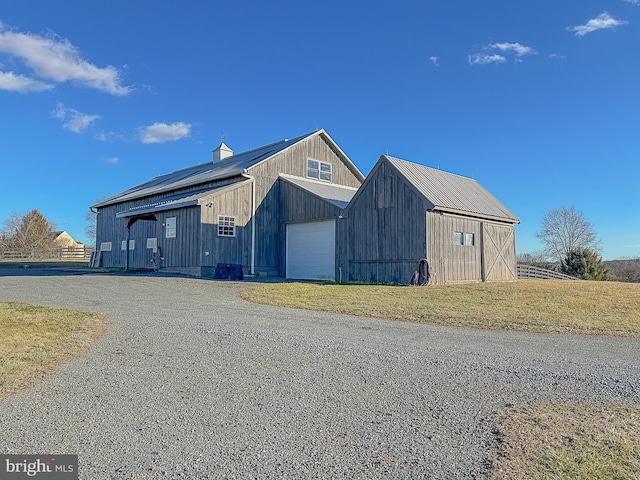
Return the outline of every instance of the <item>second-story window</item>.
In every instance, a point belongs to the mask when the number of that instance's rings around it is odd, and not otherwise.
[[[307,177],[310,178],[328,182],[331,182],[332,178],[332,165],[329,163],[308,159],[307,164]]]

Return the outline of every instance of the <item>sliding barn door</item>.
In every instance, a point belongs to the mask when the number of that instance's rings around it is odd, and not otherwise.
[[[483,281],[510,281],[517,280],[515,242],[515,231],[513,225],[503,225],[483,222],[482,227],[482,246],[483,250],[482,269]]]

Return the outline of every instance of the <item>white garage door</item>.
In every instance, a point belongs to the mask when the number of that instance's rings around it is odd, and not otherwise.
[[[291,224],[287,224],[286,239],[286,277],[294,279],[314,279],[335,280],[335,220],[320,221]]]

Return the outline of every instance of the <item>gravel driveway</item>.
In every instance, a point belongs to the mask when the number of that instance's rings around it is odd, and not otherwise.
[[[205,478],[270,479],[483,478],[486,470],[492,415],[509,404],[563,402],[640,404],[640,341],[632,339],[539,335],[436,327],[256,305],[238,299],[238,284],[172,277],[37,274],[0,273],[0,301],[16,301],[105,312],[112,322],[107,332],[85,356],[72,360],[36,387],[0,402],[0,452],[22,454],[79,454],[81,479]]]

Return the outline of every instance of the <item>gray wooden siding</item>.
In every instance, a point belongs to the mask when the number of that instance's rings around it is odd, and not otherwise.
[[[282,203],[278,175],[284,173],[305,178],[308,158],[332,164],[332,184],[360,187],[360,179],[343,163],[341,158],[320,135],[313,135],[261,164],[249,169],[249,173],[255,178],[256,200],[256,217],[255,266],[257,272],[273,275],[284,275],[285,221],[281,211]],[[251,198],[250,188],[241,187],[236,193],[226,193],[219,201],[224,203],[226,211],[218,210],[217,206],[209,213],[202,205],[201,217],[187,230],[193,238],[173,241],[172,253],[166,261],[181,263],[186,261],[194,263],[185,266],[212,266],[219,262],[240,263],[247,268],[250,264],[251,234],[250,212]],[[126,235],[127,219],[116,219],[116,213],[159,200],[166,196],[226,185],[245,180],[242,176],[215,181],[100,208],[97,225],[97,242],[113,242],[113,251],[103,253],[103,266],[125,266],[125,257],[119,248]],[[217,237],[217,214],[226,215],[236,215],[241,218],[235,240]],[[131,230],[135,235],[137,251],[139,241],[144,241],[146,248],[146,236],[158,236],[160,245],[161,233],[156,222],[140,221]],[[150,260],[145,253],[136,251],[131,258],[139,265],[150,265]],[[185,256],[179,256],[178,252],[189,251]],[[198,248],[194,246],[193,241],[201,242]],[[178,245],[180,241],[188,242],[183,246]],[[209,251],[210,255],[204,257],[204,251]]]
[[[131,226],[130,235],[134,248],[129,250],[129,265],[130,269],[145,268],[151,268],[152,250],[147,248],[147,239],[156,238],[164,258],[161,267],[186,267],[198,266],[199,240],[199,206],[193,206],[172,210],[163,211],[156,214],[156,221],[146,220],[138,220]],[[102,253],[103,266],[108,267],[117,266],[124,267],[126,260],[126,250],[122,250],[122,244],[127,238],[127,219],[115,219],[114,226],[118,227],[110,235],[103,230],[103,238],[110,238],[101,241],[112,241],[112,251]],[[176,238],[166,238],[166,221],[168,217],[176,217]]]
[[[124,267],[126,255],[120,251],[121,242],[126,239],[127,219],[116,218],[117,213],[136,207],[148,204],[159,200],[166,196],[189,192],[232,184],[246,179],[241,176],[227,179],[210,182],[177,190],[163,194],[159,194],[99,208],[98,211],[96,233],[96,243],[99,248],[101,242],[112,242],[114,249],[110,252],[104,252],[102,256],[102,264],[106,267]],[[139,221],[132,228],[132,234],[140,235],[141,240],[145,234],[150,238],[160,234],[156,230],[156,225],[150,225],[155,222]],[[130,261],[135,261],[138,266],[146,266],[150,264],[150,259],[140,257],[137,253],[130,257]],[[136,250],[138,241],[136,236]]]
[[[382,165],[370,174],[359,193],[350,204],[346,218],[338,221],[337,226],[338,248],[337,260],[338,278],[342,267],[342,281],[389,284],[407,284],[418,261],[425,256],[425,208],[423,199],[386,165]]]
[[[347,186],[360,187],[360,181],[323,139],[319,136],[312,136],[278,154],[269,160],[249,169],[249,173],[256,179],[256,271],[270,275],[285,276],[285,219],[283,215],[281,187],[284,182],[279,182],[278,177],[282,173],[306,178],[307,159],[311,158],[332,164],[332,183]]]
[[[240,185],[201,199],[201,218],[202,228],[201,257],[202,267],[214,267],[218,263],[242,264],[244,272],[249,274],[251,263],[251,219],[252,213],[251,209],[252,189],[250,180]],[[236,221],[235,237],[218,236],[218,215],[229,216],[234,216]]]
[[[164,258],[161,263],[161,267],[189,267],[200,266],[199,256],[200,250],[200,206],[192,206],[173,210],[162,211],[156,214],[157,220],[158,245],[161,249],[162,255]],[[166,238],[166,218],[176,217],[176,234],[175,238]],[[148,250],[150,256],[153,250]]]
[[[478,282],[482,280],[482,273],[481,269],[482,255],[481,237],[482,221],[476,219],[428,211],[426,215],[427,228],[426,232],[427,246],[426,253],[432,272],[436,274],[434,278],[435,283],[442,284],[447,283]],[[474,245],[454,245],[454,232],[469,233],[474,234]]]
[[[337,218],[341,212],[340,208],[321,199],[295,185],[282,180],[278,182],[280,185],[281,205],[280,206],[282,214],[281,219],[280,238],[285,239],[280,245],[280,257],[281,259],[278,276],[286,276],[286,223],[290,223],[331,218]]]
[[[249,169],[250,174],[257,177],[267,177],[275,180],[280,173],[288,174],[304,178],[307,176],[307,162],[308,158],[332,164],[332,179],[331,183],[359,188],[361,182],[346,165],[338,155],[331,149],[329,144],[319,135],[314,135],[294,145],[269,160]]]

